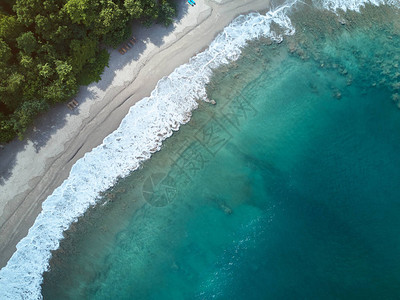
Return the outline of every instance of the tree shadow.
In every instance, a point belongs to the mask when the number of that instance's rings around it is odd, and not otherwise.
[[[105,72],[114,74],[111,76],[102,76],[102,79],[95,85],[104,91],[109,88],[117,72],[128,64],[133,61],[137,61],[140,59],[147,48],[147,43],[149,42],[160,48],[164,44],[164,40],[176,27],[176,23],[179,23],[188,12],[189,4],[185,1],[177,1],[177,16],[174,20],[174,23],[167,27],[160,24],[154,24],[148,27],[141,25],[138,21],[134,21],[131,23],[132,33],[136,40],[135,45],[130,49],[121,58],[121,54],[117,50],[126,43],[121,44],[116,50],[108,49],[110,53],[110,59],[109,66]]]
[[[12,174],[12,168],[14,167],[17,153],[24,150],[27,144],[27,140],[21,141],[20,142],[17,138],[6,145],[1,145],[0,156],[0,185],[4,185],[6,179],[7,180]]]
[[[60,103],[55,105],[45,113],[39,116],[25,134],[26,138],[21,141],[16,138],[6,145],[0,145],[0,186],[3,186],[7,180],[11,177],[14,166],[15,167],[18,153],[25,150],[29,145],[32,141],[36,154],[45,146],[46,146],[52,135],[56,134],[58,130],[64,127],[67,122],[67,117],[71,115],[78,115],[80,110],[79,106],[72,110],[68,109],[65,103]],[[94,101],[98,98],[95,91],[92,87],[96,87],[105,92],[109,88],[118,70],[124,67],[132,61],[138,61],[141,57],[147,48],[147,40],[159,47],[163,45],[165,37],[171,33],[177,27],[173,24],[167,27],[158,24],[154,24],[149,27],[145,27],[136,21],[132,21],[132,30],[137,42],[129,51],[122,56],[117,49],[108,49],[110,54],[109,67],[104,70],[101,80],[88,86],[81,86],[76,97],[80,105],[88,101]],[[178,23],[187,14],[189,4],[185,1],[177,1],[177,16],[174,23]],[[26,168],[30,168],[27,164]]]
[[[66,105],[60,103],[53,106],[50,110],[43,114],[38,116],[34,123],[25,133],[26,138],[22,141],[15,137],[10,143],[1,146],[0,153],[0,185],[4,185],[6,181],[11,177],[13,168],[15,166],[18,153],[25,150],[31,142],[37,154],[45,145],[46,145],[52,135],[65,125],[67,120],[67,116],[72,114],[76,115],[79,114],[79,106],[73,110],[68,109]],[[29,165],[25,166],[28,170]]]

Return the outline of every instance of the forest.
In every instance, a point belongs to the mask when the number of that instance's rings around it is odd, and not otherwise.
[[[16,135],[22,139],[26,130],[37,116],[56,103],[69,101],[77,92],[79,86],[99,81],[104,68],[108,66],[109,54],[107,49],[115,47],[132,35],[130,21],[137,20],[148,27],[155,22],[169,26],[176,14],[176,0],[1,0],[0,5],[0,143],[10,142]]]

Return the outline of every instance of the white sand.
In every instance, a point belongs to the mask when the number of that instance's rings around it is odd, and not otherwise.
[[[206,48],[216,35],[237,15],[252,11],[267,10],[270,0],[219,0],[202,2],[198,0],[196,6],[192,7],[185,2],[180,3],[180,14],[175,25],[168,28],[157,25],[147,29],[134,24],[132,28],[138,43],[124,55],[112,50],[109,67],[104,71],[101,82],[82,88],[76,98],[80,104],[76,110],[72,112],[64,105],[59,105],[38,120],[25,141],[13,141],[0,150],[0,267],[4,266],[15,250],[16,245],[27,233],[41,209],[41,203],[67,178],[72,165],[87,152],[101,143],[106,136],[116,129],[130,107],[143,98],[150,95],[158,80],[169,74],[179,65],[188,62],[189,58]]]

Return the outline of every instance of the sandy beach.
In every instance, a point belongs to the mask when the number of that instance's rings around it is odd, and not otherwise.
[[[0,268],[4,266],[15,251],[15,246],[27,233],[40,211],[42,202],[67,178],[73,164],[85,154],[101,143],[105,137],[115,130],[131,106],[150,94],[160,79],[169,74],[178,66],[187,62],[193,56],[205,49],[217,34],[236,16],[253,11],[265,11],[269,6],[269,0],[225,0],[220,1],[198,1],[196,6],[191,7],[184,0],[179,5],[179,14],[175,24],[167,28],[157,25],[147,28],[133,24],[133,33],[137,40],[137,44],[123,56],[116,50],[112,51],[108,68],[104,71],[101,82],[82,88],[76,98],[80,105],[73,111],[69,110],[65,104],[58,105],[39,118],[32,129],[27,134],[27,138],[22,141],[15,140],[0,150]]]

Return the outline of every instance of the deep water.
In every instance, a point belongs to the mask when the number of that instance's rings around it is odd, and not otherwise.
[[[251,43],[238,61],[218,70],[208,88],[209,97],[217,101],[216,105],[201,103],[190,121],[164,143],[163,148],[139,169],[120,181],[114,188],[104,193],[102,202],[91,209],[67,232],[59,250],[53,253],[50,272],[45,273],[42,293],[45,299],[360,299],[399,299],[400,290],[400,111],[397,106],[400,92],[400,18],[397,10],[383,6],[362,8],[361,13],[350,12],[339,16],[308,7],[294,11],[291,17],[297,33],[278,45],[266,39]]]

